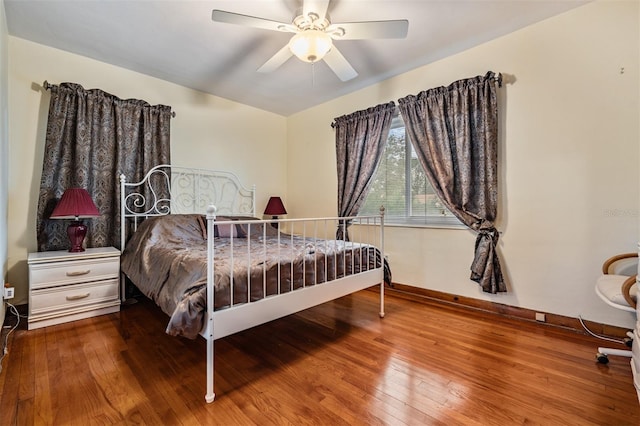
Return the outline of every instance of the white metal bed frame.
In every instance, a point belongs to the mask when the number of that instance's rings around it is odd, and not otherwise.
[[[384,220],[383,213],[377,216],[340,218],[336,217],[326,218],[236,221],[216,221],[216,214],[255,217],[255,185],[250,189],[245,188],[234,173],[181,167],[169,165],[160,165],[151,169],[140,182],[128,183],[124,175],[120,175],[121,229],[121,250],[125,247],[129,225],[135,230],[144,218],[171,214],[206,213],[208,257],[207,278],[207,309],[204,326],[200,334],[207,340],[207,388],[205,399],[209,404],[215,399],[214,386],[214,340],[283,317],[378,284],[380,285],[380,318],[384,317]],[[359,226],[354,227],[365,231],[364,239],[373,240],[375,245],[380,251],[380,266],[320,284],[305,286],[291,291],[236,305],[220,310],[214,310],[214,261],[215,253],[214,222],[218,224],[240,223],[255,224],[273,224],[290,229],[291,233],[301,226],[305,234],[307,223],[314,223],[313,239],[317,233],[317,222],[334,224],[348,221]],[[125,277],[121,276],[121,296],[123,303],[125,296],[124,288]]]

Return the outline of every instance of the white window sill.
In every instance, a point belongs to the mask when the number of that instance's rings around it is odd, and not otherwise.
[[[464,225],[460,223],[453,223],[449,221],[443,221],[439,222],[434,220],[432,223],[425,223],[417,221],[409,221],[403,222],[396,220],[385,218],[385,227],[412,228],[442,229],[461,230],[466,230],[469,228]],[[365,226],[368,224],[362,223],[361,225]]]
[[[408,223],[392,222],[385,220],[385,227],[415,228],[443,229],[460,230],[464,230],[468,229],[465,225],[461,224],[434,223],[429,224],[419,223]]]

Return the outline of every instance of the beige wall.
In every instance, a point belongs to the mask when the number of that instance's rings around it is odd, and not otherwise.
[[[7,269],[7,198],[8,176],[8,134],[7,130],[8,116],[7,88],[8,76],[8,57],[7,53],[8,41],[8,33],[4,8],[4,0],[0,0],[0,262],[1,266],[0,289],[5,281]],[[5,312],[5,307],[4,303],[0,303],[0,324],[4,324]]]
[[[601,262],[611,254],[636,250],[638,238],[639,195],[638,165],[640,136],[639,127],[639,22],[638,1],[594,2],[448,58],[292,116],[288,119],[289,203],[293,216],[336,214],[335,137],[330,125],[334,117],[455,81],[492,71],[503,73],[507,82],[501,90],[501,130],[499,159],[501,169],[499,229],[504,232],[499,244],[510,292],[493,296],[482,293],[468,277],[475,237],[470,231],[394,227],[387,230],[386,247],[396,282],[531,309],[632,327],[634,316],[608,307],[593,293]]]
[[[177,116],[171,122],[171,150],[172,164],[234,171],[247,186],[257,184],[257,209],[260,214],[271,194],[278,194],[286,198],[286,122],[284,117],[189,89],[154,78],[14,37],[9,37],[9,100],[10,122],[8,242],[8,278],[16,287],[16,304],[26,303],[28,293],[26,260],[28,253],[36,249],[35,218],[44,149],[44,139],[47,117],[49,94],[40,88],[44,80],[54,83],[69,81],[81,84],[86,88],[99,88],[119,97],[143,99],[150,103],[171,105]]]

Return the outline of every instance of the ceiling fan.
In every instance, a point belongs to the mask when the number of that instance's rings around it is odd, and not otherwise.
[[[212,20],[214,21],[295,34],[287,44],[257,70],[265,74],[278,68],[294,55],[306,62],[314,63],[323,60],[343,82],[355,78],[358,74],[352,66],[334,45],[332,40],[346,40],[392,38],[406,38],[408,30],[408,20],[369,21],[344,23],[332,23],[327,13],[330,0],[303,0],[303,6],[301,12],[295,16],[291,23],[286,23],[219,10],[212,10]]]

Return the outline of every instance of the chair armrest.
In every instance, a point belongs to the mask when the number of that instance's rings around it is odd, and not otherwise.
[[[613,256],[605,261],[603,264],[602,269],[603,274],[608,274],[609,268],[612,264],[620,260],[628,258],[638,257],[638,253],[634,253],[626,253]]]
[[[621,291],[623,296],[626,301],[632,308],[636,309],[636,300],[633,299],[630,294],[630,290],[632,286],[636,283],[636,280],[637,274],[626,279],[622,285]]]

